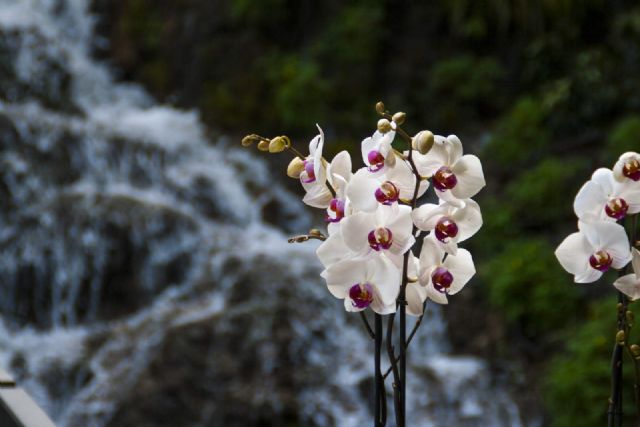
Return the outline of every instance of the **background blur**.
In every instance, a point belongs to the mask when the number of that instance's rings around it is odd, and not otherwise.
[[[302,206],[298,185],[285,180],[286,159],[268,159],[237,148],[244,133],[288,134],[301,149],[315,134],[315,122],[326,131],[328,156],[347,148],[357,157],[360,141],[375,130],[375,101],[408,113],[406,129],[459,134],[467,150],[481,157],[489,183],[478,197],[486,225],[468,244],[476,260],[478,277],[443,310],[432,306],[410,355],[412,366],[410,410],[414,426],[602,426],[606,409],[615,312],[610,276],[599,284],[579,286],[558,265],[552,251],[575,226],[571,203],[576,192],[596,167],[611,167],[621,152],[640,149],[640,8],[631,1],[577,0],[322,1],[250,0],[0,0],[0,360],[63,427],[88,426],[363,426],[370,416],[370,346],[357,319],[347,316],[319,280],[314,244],[289,246],[285,238],[319,224],[322,218]]]

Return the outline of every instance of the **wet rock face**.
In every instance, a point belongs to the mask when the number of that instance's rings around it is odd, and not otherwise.
[[[129,399],[136,402],[135,406],[124,405],[115,415],[108,426],[161,426],[192,425],[197,421],[206,426],[234,426],[257,425],[263,426],[318,425],[311,419],[305,419],[298,409],[305,404],[298,399],[303,390],[321,386],[329,368],[320,363],[309,360],[309,354],[292,352],[294,347],[310,343],[311,337],[295,334],[293,323],[305,320],[287,305],[295,302],[295,296],[284,288],[292,283],[254,282],[235,292],[250,292],[249,301],[244,297],[237,307],[230,307],[228,312],[203,319],[197,322],[177,326],[168,331],[153,358],[139,378],[139,382],[131,389]],[[322,340],[328,348],[334,347],[325,331],[319,331],[312,339]],[[247,316],[241,306],[261,304],[253,316]],[[255,285],[280,288],[262,292],[256,290]],[[273,290],[278,294],[274,305]],[[267,343],[263,337],[272,337]],[[300,340],[294,346],[291,340]]]

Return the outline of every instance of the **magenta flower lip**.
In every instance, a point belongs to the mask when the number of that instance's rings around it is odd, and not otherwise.
[[[452,189],[457,185],[457,178],[450,168],[446,166],[442,166],[435,172],[432,179],[433,185],[436,189],[440,191],[444,191]]]
[[[456,223],[450,218],[444,215],[437,223],[434,230],[435,235],[438,240],[446,244],[449,238],[454,238],[458,235],[459,229]]]
[[[601,250],[596,252],[590,256],[589,261],[591,267],[599,271],[604,272],[608,271],[612,264],[613,260],[610,254],[603,250]]]
[[[365,283],[361,284],[359,283],[352,286],[349,290],[349,296],[352,301],[353,306],[357,308],[362,309],[367,308],[373,301],[373,287],[370,283]]]
[[[624,199],[620,198],[612,198],[605,206],[605,212],[608,216],[617,220],[623,219],[626,215],[629,208],[628,203]]]
[[[447,292],[453,282],[453,275],[444,267],[441,266],[436,268],[433,272],[431,276],[433,285],[436,290],[443,293]]]
[[[345,214],[345,201],[340,199],[335,198],[330,201],[329,207],[329,211],[333,212],[333,216],[329,215],[326,216],[326,222],[336,223],[340,221],[344,218]]]
[[[369,232],[368,237],[368,241],[371,248],[377,251],[390,249],[393,241],[393,233],[388,228],[380,227],[376,229]]]
[[[315,182],[316,179],[314,169],[314,164],[313,160],[305,160],[304,163],[304,168],[307,175],[307,178],[302,181],[305,183],[310,183]]]
[[[369,164],[368,170],[371,172],[376,172],[380,170],[384,167],[384,163],[385,159],[383,155],[377,150],[373,150],[368,153],[367,157]]]
[[[384,205],[390,205],[394,203],[399,200],[400,194],[399,190],[393,182],[389,181],[385,181],[376,189],[374,194],[377,201]]]
[[[635,181],[640,181],[640,162],[636,159],[631,159],[623,165],[622,173],[626,177]]]

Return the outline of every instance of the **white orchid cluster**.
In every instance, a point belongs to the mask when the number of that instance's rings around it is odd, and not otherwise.
[[[578,232],[569,235],[556,249],[555,254],[563,268],[573,275],[576,283],[589,283],[597,280],[611,268],[623,270],[632,259],[634,273],[623,276],[614,282],[614,286],[633,300],[640,298],[640,252],[634,247],[637,243],[632,235],[631,243],[624,226],[619,223],[628,216],[634,216],[640,212],[640,153],[628,152],[620,156],[613,169],[601,168],[596,170],[589,181],[585,183],[579,191],[574,202],[574,210],[578,218]]]
[[[346,151],[340,152],[329,162],[323,158],[324,134],[318,126],[319,134],[310,142],[308,156],[293,149],[287,137],[279,137],[269,140],[252,134],[243,144],[248,145],[253,141],[258,142],[258,149],[274,152],[292,150],[296,156],[288,166],[288,176],[299,179],[305,193],[303,202],[312,207],[326,210],[327,236],[316,230],[292,240],[300,241],[316,238],[324,240],[317,250],[317,255],[325,268],[322,274],[332,295],[343,300],[346,311],[357,312],[369,308],[380,315],[396,312],[399,296],[405,297],[407,314],[422,316],[425,300],[430,299],[439,304],[447,304],[448,296],[458,293],[476,272],[471,254],[457,245],[475,234],[483,224],[480,208],[472,199],[485,184],[481,162],[475,155],[463,154],[462,142],[455,136],[435,136],[429,131],[422,131],[411,138],[401,127],[405,118],[404,113],[388,114],[380,102],[376,108],[382,117],[373,135],[361,142],[361,155],[365,166],[353,172],[351,155]],[[418,204],[431,184],[439,203]],[[392,146],[397,135],[407,143],[406,149],[398,150]],[[414,254],[414,246],[422,238],[420,251]]]

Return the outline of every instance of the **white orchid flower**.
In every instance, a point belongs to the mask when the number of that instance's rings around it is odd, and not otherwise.
[[[590,223],[580,221],[579,226],[579,231],[568,236],[558,247],[554,253],[564,269],[574,275],[575,283],[589,283],[597,280],[612,267],[616,269],[623,268],[631,259],[629,242],[624,228],[615,222],[601,221]]]
[[[343,219],[341,229],[344,240],[347,246],[357,254],[364,255],[380,252],[385,253],[398,266],[402,264],[402,257],[411,247],[415,241],[412,233],[411,207],[407,206],[400,206],[396,205],[390,206],[380,205],[374,213],[358,212]]]
[[[412,199],[415,187],[416,178],[408,163],[401,161],[395,164],[393,168],[388,168],[385,174],[372,174],[365,168],[360,169],[354,176],[347,187],[347,196],[355,209],[368,212],[374,212],[380,204],[389,205],[396,203],[399,199],[408,200]],[[420,182],[420,186],[417,197],[422,196],[428,188],[429,184],[427,180]]]
[[[328,206],[326,219],[329,224],[329,234],[335,233],[335,224],[341,221],[348,211],[348,206],[349,202],[346,196],[346,188],[352,176],[352,164],[350,156],[347,151],[340,151],[334,158],[327,168],[327,179],[334,190],[336,194],[330,201]]]
[[[434,145],[426,155],[422,155],[416,151],[413,152],[414,161],[421,176],[430,176],[438,197],[453,204],[461,204],[461,200],[471,198],[486,185],[480,160],[474,155],[463,155],[462,143],[457,136],[451,135],[446,138],[438,135],[435,139]]]
[[[640,181],[640,154],[633,152],[626,152],[620,156],[613,169],[613,173],[616,180],[620,182],[630,181],[629,180],[637,182]]]
[[[634,272],[619,278],[614,282],[614,286],[621,292],[628,296],[633,301],[640,299],[640,251],[633,247],[632,252],[632,264]]]
[[[383,133],[376,131],[372,137],[367,137],[362,141],[361,146],[362,158],[367,167],[367,170],[372,173],[383,173],[387,164],[389,164],[388,156],[394,156],[393,150],[391,145],[395,136],[395,123],[391,122],[392,128],[389,132]]]
[[[414,316],[421,316],[423,313],[423,307],[427,297],[427,292],[426,287],[421,286],[418,281],[419,261],[412,252],[409,259],[407,274],[408,282],[405,291],[405,296],[407,303],[406,310],[407,314]]]
[[[365,259],[346,260],[333,264],[320,274],[326,281],[330,292],[337,298],[344,299],[345,309],[349,311],[361,311],[369,307],[378,314],[387,314],[395,311],[397,298],[400,286],[401,272],[389,259],[383,256],[378,256]]]
[[[306,192],[302,202],[310,206],[323,209],[328,207],[332,197],[331,193],[326,185],[326,171],[323,162],[322,153],[324,141],[324,134],[321,128],[317,125],[320,133],[312,139],[309,145],[309,154],[304,161],[304,169],[300,175],[300,180],[302,185]]]
[[[595,171],[590,180],[583,185],[576,197],[574,203],[574,210],[579,219],[588,221],[601,220],[617,221],[625,217],[627,213],[632,214],[640,212],[640,184],[630,180],[619,182],[615,180],[614,174],[611,170],[604,168],[600,168]]]
[[[447,295],[453,295],[459,292],[468,282],[474,275],[476,271],[471,254],[467,250],[460,248],[455,256],[450,254],[442,261],[445,253],[441,246],[436,243],[430,236],[424,239],[419,260],[419,284],[425,287],[428,298],[439,304],[448,304]]]
[[[471,237],[481,228],[483,221],[479,205],[471,199],[462,200],[462,206],[458,206],[441,200],[439,205],[433,204],[425,204],[416,209],[412,213],[413,221],[417,228],[424,231],[432,231],[436,240],[444,249],[448,253],[455,255],[457,251],[457,244]]]

